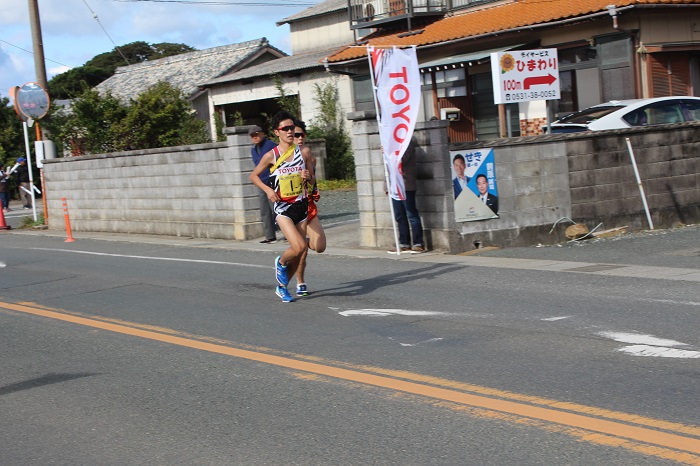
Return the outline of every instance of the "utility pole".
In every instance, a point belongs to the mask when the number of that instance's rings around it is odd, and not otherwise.
[[[38,4],[38,0],[28,0],[29,4],[29,13],[33,44],[34,60],[35,64],[36,82],[41,85],[44,89],[48,89],[42,36]]]
[[[48,90],[47,75],[46,70],[42,35],[39,11],[38,0],[28,0],[30,23],[32,33],[33,49],[35,68],[36,82],[46,91]],[[44,216],[44,221],[48,223],[48,216],[47,199],[45,187],[43,170],[40,170],[41,175],[42,197]],[[37,143],[41,144],[42,138],[42,132],[38,122],[36,125],[36,139]],[[33,181],[31,185],[34,214],[34,220],[37,221],[36,212],[36,206],[34,200],[34,187]],[[30,174],[32,169],[31,164],[29,166]]]

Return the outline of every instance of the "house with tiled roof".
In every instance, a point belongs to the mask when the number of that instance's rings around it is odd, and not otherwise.
[[[327,0],[276,22],[278,26],[289,25],[292,55],[252,67],[232,71],[221,76],[203,81],[199,84],[209,93],[211,111],[221,114],[225,125],[232,126],[241,121],[249,125],[255,124],[266,128],[266,119],[279,109],[277,101],[283,91],[286,96],[293,96],[298,99],[300,111],[298,117],[312,123],[319,115],[319,106],[317,102],[317,87],[332,82],[337,86],[339,93],[338,105],[342,112],[352,111],[351,79],[347,75],[327,73],[323,62],[324,58],[357,39],[357,33],[349,27],[346,0]]]
[[[700,95],[700,0],[381,0],[348,0],[349,27],[355,30],[374,31],[326,57],[329,70],[353,76],[353,110],[373,109],[365,49],[356,45],[416,47],[422,76],[423,101],[421,118],[441,117],[445,108],[459,109],[459,118],[450,122],[449,135],[453,142],[495,138],[507,133],[514,136],[538,134],[549,119],[610,100],[675,95]],[[495,51],[540,49],[553,47],[558,53],[561,99],[551,102],[549,109],[543,101],[498,106],[494,104],[490,54]]]
[[[207,122],[210,128],[214,128],[213,115],[210,109],[208,90],[200,88],[200,84],[227,74],[275,60],[288,55],[270,44],[265,37],[259,39],[202,50],[190,52],[122,67],[118,67],[114,75],[100,84],[95,88],[102,93],[109,92],[122,99],[134,98],[146,90],[159,82],[165,81],[178,88],[188,97],[200,118]]]

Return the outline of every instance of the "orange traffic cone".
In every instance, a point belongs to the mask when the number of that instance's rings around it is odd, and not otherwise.
[[[74,242],[75,240],[72,235],[69,216],[68,211],[66,197],[62,198],[62,199],[64,214],[64,218],[67,235],[67,239],[63,242]]]
[[[12,226],[8,226],[6,223],[2,207],[0,207],[0,230],[10,230]]]

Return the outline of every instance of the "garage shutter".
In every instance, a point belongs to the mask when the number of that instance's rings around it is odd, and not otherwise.
[[[652,97],[661,97],[675,95],[689,95],[690,91],[690,56],[686,53],[655,53],[649,55],[651,65]]]

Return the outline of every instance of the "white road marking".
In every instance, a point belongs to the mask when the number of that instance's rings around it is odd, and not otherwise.
[[[0,262],[0,268],[2,268],[6,267],[6,264],[4,262]]]
[[[556,321],[570,318],[572,316],[561,316],[559,317],[542,318],[541,320],[544,321]]]
[[[700,302],[690,301],[679,301],[675,300],[659,299],[641,299],[641,301],[650,302],[669,304],[687,305],[694,306],[700,306]]]
[[[62,252],[67,252],[92,255],[118,257],[154,260],[171,261],[184,262],[199,263],[214,264],[229,265],[268,269],[272,266],[243,263],[204,260],[186,259],[178,258],[160,257],[146,256],[128,255],[104,253],[85,251],[47,248],[29,248],[35,250],[40,250]]]
[[[637,334],[621,332],[604,331],[597,334],[603,337],[608,338],[616,341],[625,343],[646,345],[667,347],[682,346],[687,346],[687,344],[673,340],[658,338],[652,335]]]
[[[443,340],[443,338],[430,338],[432,339],[425,340],[414,344],[404,343],[398,343],[402,346],[407,347],[411,347],[420,345],[424,343],[426,343]]]
[[[625,343],[630,343],[631,345],[620,348],[616,350],[633,356],[652,357],[679,358],[700,358],[700,351],[673,348],[677,346],[689,346],[688,344],[668,339],[659,338],[652,335],[637,334],[620,332],[603,331],[605,332],[598,332],[598,335],[617,341]]]
[[[339,312],[340,315],[347,316],[388,316],[392,315],[415,316],[428,316],[449,315],[451,314],[431,311],[415,311],[399,309],[357,309],[355,310],[348,310]]]
[[[673,358],[700,358],[700,351],[684,350],[674,348],[660,347],[645,345],[631,345],[618,349],[618,351],[630,354],[636,356],[658,357]]]

